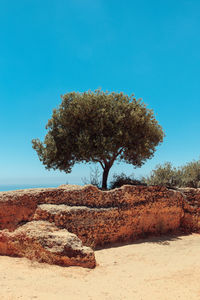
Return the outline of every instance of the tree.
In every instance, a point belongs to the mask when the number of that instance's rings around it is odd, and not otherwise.
[[[136,166],[140,166],[148,159],[153,156],[157,145],[162,142],[164,134],[161,127],[156,120],[152,110],[146,108],[145,104],[141,100],[137,100],[133,95],[129,96],[122,93],[110,93],[97,90],[94,92],[89,91],[82,93],[72,92],[62,96],[62,101],[59,107],[53,110],[52,118],[48,122],[46,128],[48,130],[43,143],[38,139],[32,140],[33,147],[36,151],[40,159],[47,168],[58,169],[70,173],[72,168],[75,163],[83,162],[87,163],[91,162],[100,164],[103,170],[102,185],[102,189],[107,189],[107,180],[110,169],[116,160],[125,162]]]
[[[186,164],[186,165],[182,167],[182,185],[186,187],[200,188],[200,160],[197,161],[194,161]]]
[[[169,162],[166,162],[162,165],[157,165],[155,169],[151,172],[151,174],[146,180],[147,184],[152,185],[156,185],[165,186],[170,188],[183,185],[182,184],[182,171],[180,168],[178,169],[172,166],[173,165]]]

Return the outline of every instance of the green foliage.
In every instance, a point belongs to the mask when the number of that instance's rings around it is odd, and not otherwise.
[[[172,165],[170,162],[166,162],[162,165],[157,165],[155,169],[155,171],[154,169],[149,177],[147,177],[146,182],[149,185],[158,185],[162,186],[173,187],[180,186],[181,184],[182,172],[181,170],[174,167]]]
[[[187,187],[191,187],[196,188],[200,187],[200,160],[196,161],[194,161],[186,164],[186,165],[182,167],[182,186]]]
[[[147,184],[139,180],[134,178],[134,175],[127,176],[126,174],[122,173],[120,175],[114,174],[113,177],[112,181],[110,183],[110,189],[112,189],[120,187],[124,185],[145,185]]]
[[[196,161],[194,161],[187,164],[178,168],[173,167],[171,163],[167,162],[162,165],[160,165],[156,166],[155,170],[153,170],[150,176],[146,178],[146,181],[148,185],[158,185],[170,187],[191,187],[195,188],[200,187],[200,160]]]
[[[109,171],[113,164],[116,160],[125,162],[136,166],[140,166],[148,159],[152,157],[158,144],[162,142],[164,134],[161,127],[156,120],[152,110],[147,109],[144,103],[140,100],[135,100],[134,95],[128,96],[122,93],[109,93],[98,90],[94,92],[74,93],[76,92],[68,93],[62,97],[62,102],[58,108],[54,109],[52,117],[48,122],[46,128],[48,130],[43,143],[38,139],[32,140],[33,147],[36,151],[40,159],[47,169],[57,169],[69,173],[75,163],[83,162],[87,163],[91,162],[100,164],[103,170],[102,188],[107,188],[107,180]]]

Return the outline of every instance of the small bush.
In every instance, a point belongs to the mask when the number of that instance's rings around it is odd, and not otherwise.
[[[146,178],[146,183],[149,185],[156,185],[165,186],[170,188],[177,187],[182,185],[182,170],[174,167],[172,165],[170,162],[167,162],[162,165],[157,165],[155,169],[151,172],[150,176]]]
[[[200,187],[200,160],[196,161],[194,161],[186,164],[186,165],[182,167],[182,186],[187,187],[191,187],[196,188]]]
[[[118,188],[124,185],[146,185],[145,183],[139,180],[134,178],[134,175],[128,176],[123,173],[119,174],[121,175],[114,174],[113,177],[112,181],[110,183],[110,189]]]
[[[178,168],[173,167],[171,163],[167,162],[162,165],[157,165],[155,169],[151,172],[150,176],[146,178],[145,182],[149,185],[158,185],[165,186],[170,188],[177,187],[191,187],[196,188],[200,187],[200,160],[196,161],[194,161],[187,164]]]

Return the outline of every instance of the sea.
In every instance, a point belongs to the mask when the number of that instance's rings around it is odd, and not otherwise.
[[[0,183],[0,191],[11,191],[24,189],[41,188],[57,187],[61,184],[54,185],[50,184],[28,184],[22,185],[24,184],[8,185],[1,185]]]

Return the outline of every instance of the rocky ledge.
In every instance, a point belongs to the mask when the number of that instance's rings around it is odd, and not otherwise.
[[[91,268],[94,268],[96,264],[94,253],[91,248],[83,246],[82,242],[76,235],[71,233],[66,230],[57,228],[54,224],[43,221],[33,221],[21,226],[11,233],[7,230],[2,230],[0,233],[0,249],[1,255],[24,257],[41,262],[45,262],[51,264],[55,264],[63,266],[79,266]]]
[[[79,266],[93,268],[96,264],[93,249],[118,242],[132,241],[150,234],[163,234],[170,231],[175,232],[180,229],[191,232],[200,232],[200,190],[182,190],[178,191],[156,186],[125,186],[109,191],[101,191],[95,187],[90,185],[82,187],[65,185],[57,188],[23,190],[10,192],[0,192],[0,255],[6,255],[24,257],[44,262],[66,266]]]

